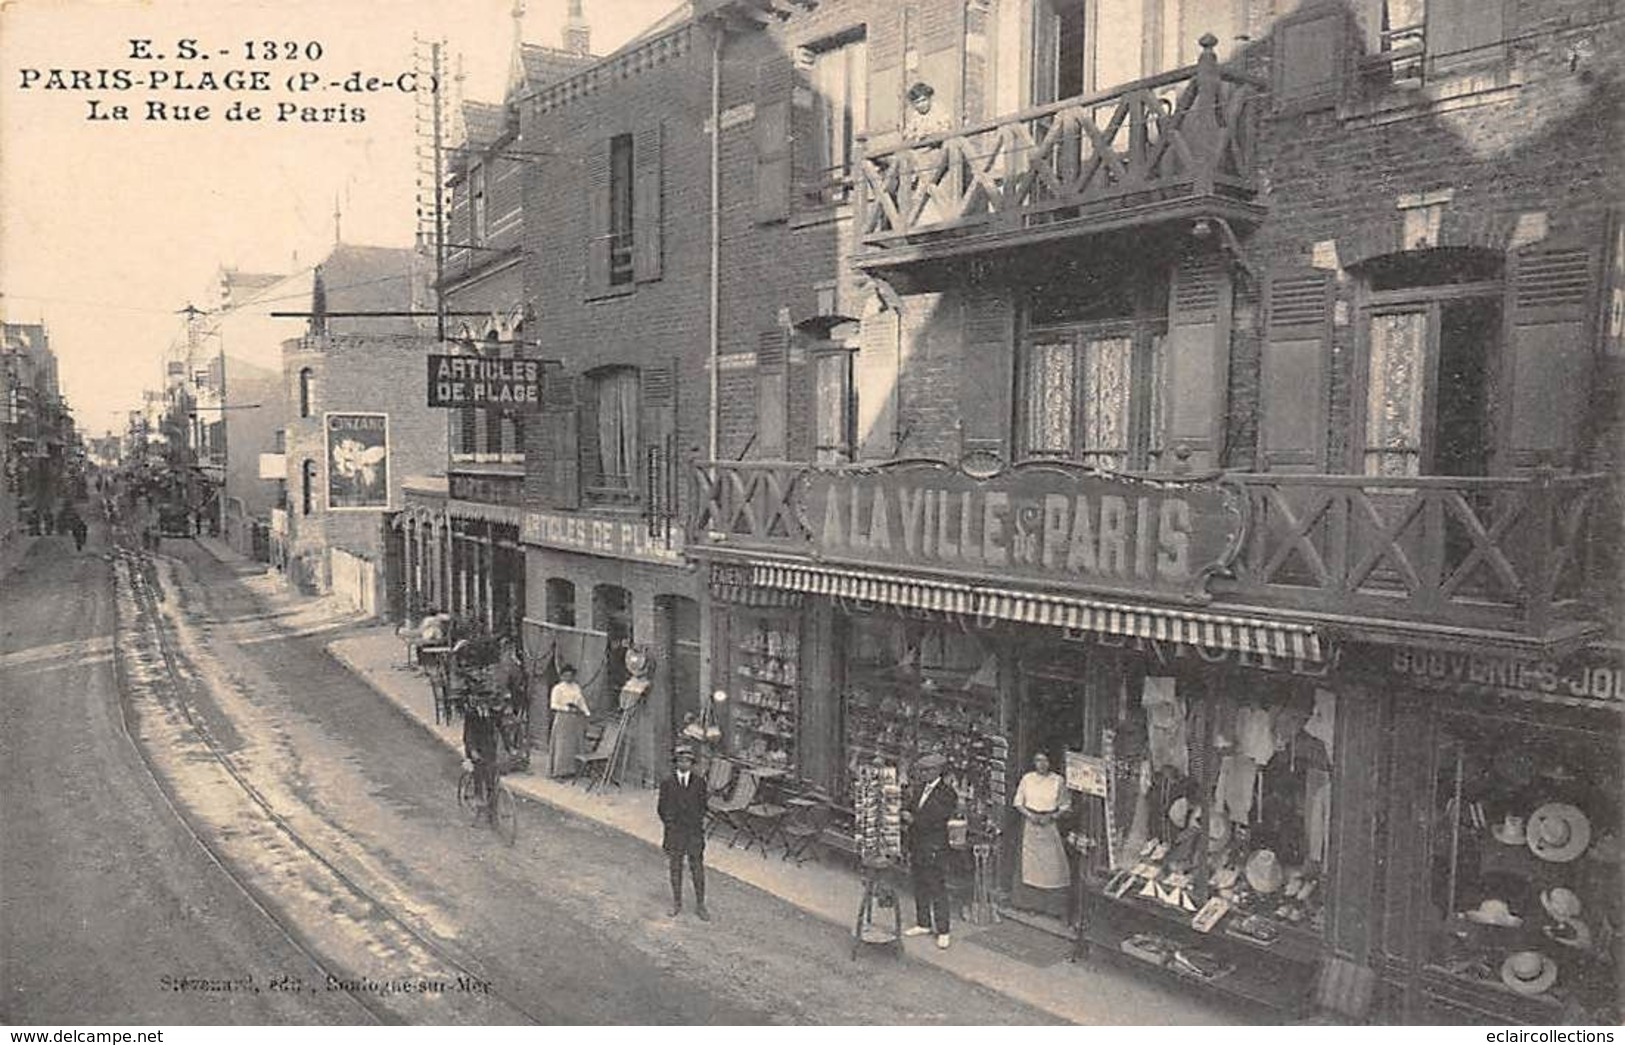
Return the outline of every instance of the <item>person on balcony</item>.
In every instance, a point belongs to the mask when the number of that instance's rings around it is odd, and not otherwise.
[[[928,83],[918,80],[907,91],[908,110],[905,114],[904,137],[910,141],[916,141],[951,130],[950,114],[944,109],[935,107],[934,99],[935,89]]]

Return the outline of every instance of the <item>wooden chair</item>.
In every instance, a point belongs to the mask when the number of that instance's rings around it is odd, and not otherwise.
[[[606,774],[610,771],[612,758],[618,746],[621,734],[622,724],[618,718],[607,723],[592,750],[585,754],[578,753],[575,757],[576,769],[575,782],[584,784],[590,789],[593,783],[593,770]]]
[[[746,851],[753,845],[760,845],[764,859],[768,856],[769,847],[776,841],[788,847],[788,842],[783,833],[784,822],[789,811],[787,806],[778,802],[754,802],[743,811],[747,837]],[[773,793],[777,789],[768,789]]]
[[[793,860],[798,866],[808,860],[817,860],[817,843],[822,836],[828,815],[828,805],[816,797],[805,796],[792,798],[785,803],[789,810],[782,829],[785,845],[783,859],[787,861]]]
[[[740,835],[749,831],[746,812],[755,801],[758,788],[757,777],[747,768],[741,767],[737,773],[733,787],[725,796],[708,800],[708,811],[719,828],[725,825],[733,830],[728,845],[732,848]]]
[[[705,812],[705,832],[708,837],[714,833],[722,818],[713,809],[728,793],[730,788],[734,782],[735,764],[729,760],[719,756],[711,760],[706,777],[708,792],[707,808]]]

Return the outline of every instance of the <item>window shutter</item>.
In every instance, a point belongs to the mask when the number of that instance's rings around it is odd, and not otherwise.
[[[541,460],[534,473],[542,481],[538,499],[545,507],[574,509],[580,506],[580,454],[579,445],[578,379],[550,367],[544,377],[542,407],[539,417]]]
[[[677,363],[673,360],[667,363],[650,366],[642,371],[640,388],[643,417],[641,426],[644,456],[645,506],[652,523],[656,519],[668,520],[675,515],[677,490],[676,473],[676,449]]]
[[[960,387],[958,400],[962,455],[974,451],[991,451],[1007,461],[1011,459],[1007,442],[1010,426],[1011,361],[1014,353],[1014,311],[1008,294],[996,290],[972,286],[966,295],[963,316],[963,341],[965,356],[959,368]]]
[[[660,279],[662,271],[663,227],[663,191],[662,124],[658,117],[634,132],[633,147],[633,200],[634,272],[636,281],[643,282]]]
[[[1500,57],[1504,50],[1496,46],[1505,39],[1503,0],[1427,0],[1425,7],[1425,46],[1430,72],[1437,73],[1464,65],[1480,63]]]
[[[1510,409],[1505,438],[1507,457],[1497,471],[1525,469],[1548,463],[1557,468],[1571,465],[1577,447],[1578,430],[1592,376],[1593,353],[1589,322],[1595,315],[1598,252],[1592,244],[1551,239],[1511,254],[1507,305],[1510,342],[1505,358]]]
[[[1330,315],[1328,298],[1331,286],[1326,271],[1308,270],[1273,274],[1267,290],[1267,320],[1261,355],[1259,445],[1262,470],[1292,473],[1315,473],[1325,471],[1327,408],[1326,363]]]
[[[1348,11],[1339,3],[1312,7],[1280,21],[1275,30],[1274,78],[1273,91],[1278,104],[1303,109],[1333,105],[1341,93],[1346,67],[1350,56],[1351,31]]]
[[[993,89],[991,78],[993,55],[992,31],[993,27],[992,0],[967,0],[964,13],[964,68],[963,73],[964,95],[962,109],[965,122],[974,123],[989,118],[992,114],[991,93]]]
[[[889,4],[876,6],[867,29],[866,112],[864,123],[870,147],[878,149],[887,147],[898,140],[902,124],[904,85],[904,67],[903,12],[901,5]]]
[[[610,274],[610,139],[606,137],[590,144],[586,162],[586,180],[588,196],[588,208],[586,290],[588,294],[599,294],[608,291]]]
[[[762,223],[788,219],[792,180],[791,135],[791,62],[786,56],[777,55],[760,62],[757,72],[757,97],[754,130],[756,154],[756,219]]]
[[[813,79],[813,55],[804,49],[795,52],[792,68],[789,123],[790,147],[793,187],[788,206],[792,209],[802,200],[816,201],[822,198],[826,168],[829,161],[825,151],[818,113],[819,97]]]
[[[757,354],[757,436],[753,456],[768,460],[784,460],[787,454],[788,360],[789,334],[781,327],[759,334]]]
[[[1228,351],[1231,307],[1229,275],[1216,254],[1186,255],[1175,268],[1170,302],[1169,331],[1164,345],[1165,361],[1161,399],[1166,425],[1164,433],[1153,432],[1153,452],[1162,451],[1154,459],[1162,471],[1181,469],[1201,471],[1220,467],[1228,372]],[[1188,449],[1188,456],[1181,457],[1181,448]]]
[[[898,428],[897,402],[899,374],[898,359],[899,313],[892,308],[868,313],[862,319],[860,349],[855,361],[857,454],[859,460],[889,460],[895,452]]]

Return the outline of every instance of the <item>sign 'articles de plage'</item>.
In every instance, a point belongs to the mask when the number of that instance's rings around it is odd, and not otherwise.
[[[540,361],[520,358],[485,358],[474,356],[429,354],[427,375],[428,407],[467,407],[507,408],[524,411],[539,410],[541,401],[542,367]]]

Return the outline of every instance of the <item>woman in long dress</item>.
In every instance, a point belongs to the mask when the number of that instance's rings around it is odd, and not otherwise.
[[[573,775],[576,770],[576,757],[580,750],[591,710],[577,681],[573,665],[565,664],[560,669],[560,680],[551,688],[549,701],[552,720],[550,739],[550,776],[555,778]]]
[[[1047,753],[1039,752],[1033,758],[1033,769],[1022,777],[1015,794],[1013,804],[1023,818],[1021,845],[1021,882],[1030,888],[1049,891],[1066,889],[1069,882],[1069,867],[1057,822],[1070,808],[1070,796],[1062,776],[1052,771]]]

